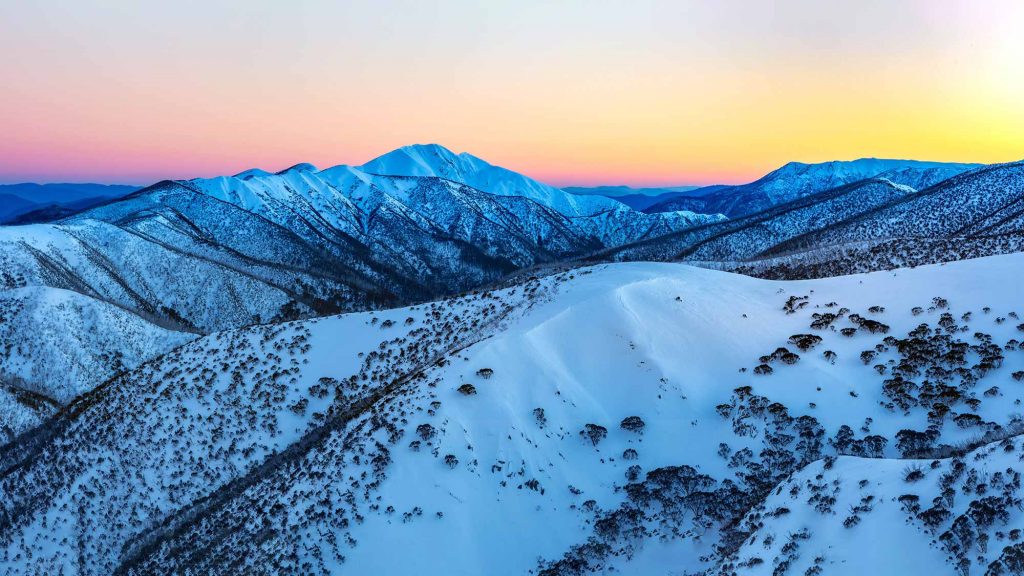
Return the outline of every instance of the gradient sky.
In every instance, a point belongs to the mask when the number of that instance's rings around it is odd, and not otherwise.
[[[279,0],[0,0],[0,182],[92,181],[145,184],[159,179],[217,175],[256,166],[274,171],[302,161],[318,165],[357,164],[404,144],[436,142],[555,184],[698,184],[748,181],[790,160],[811,162],[869,156],[997,163],[1024,158],[1024,3],[1017,0],[817,1],[481,1],[476,2]]]

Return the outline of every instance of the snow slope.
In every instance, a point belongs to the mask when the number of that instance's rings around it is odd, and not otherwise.
[[[754,259],[736,263],[730,254],[710,265],[762,277],[783,279],[832,276],[872,270],[880,270],[1024,251],[1024,164],[1018,162],[989,166],[968,172],[916,193],[908,194],[889,202],[836,221],[832,225],[807,229],[765,250]]]
[[[115,374],[136,368],[144,362],[195,338],[194,334],[162,328],[111,304],[70,291],[45,287],[28,287],[0,292],[0,385],[0,442],[5,442],[39,424],[62,406],[81,394],[91,390]]]
[[[149,323],[133,314],[109,304],[71,291],[41,287],[29,287],[0,292],[0,340],[6,344],[0,354],[0,370],[5,380],[19,383],[19,387],[44,396],[62,404],[89,390],[115,373],[136,367],[144,361],[195,338],[195,334],[168,330]]]
[[[881,238],[929,238],[989,236],[1024,233],[1024,161],[988,166],[957,176],[932,187],[846,221],[842,225],[820,230],[800,240],[800,244],[830,244]],[[791,249],[790,245],[781,245],[778,250]]]
[[[918,462],[840,457],[834,461],[819,461],[784,481],[759,508],[751,512],[745,520],[758,527],[730,561],[730,570],[749,575],[772,574],[784,562],[791,573],[858,575],[868,573],[891,574],[1012,574],[1020,571],[1024,550],[1019,534],[1013,538],[1007,533],[1024,525],[1021,501],[1020,451],[1024,449],[1020,436],[984,446],[957,457]],[[819,494],[836,499],[825,513],[807,505],[805,501]],[[923,510],[945,510],[949,513],[926,516],[931,524],[919,517]],[[908,473],[918,472],[921,477],[907,481]]]
[[[169,571],[271,573],[492,574],[618,572],[652,574],[755,572],[787,562],[809,568],[818,550],[851,573],[903,574],[906,567],[858,550],[880,526],[892,526],[904,480],[892,472],[910,465],[896,458],[943,458],[933,470],[952,466],[961,442],[981,450],[1020,431],[1013,421],[1024,393],[1013,375],[1024,368],[1016,285],[1024,255],[1016,254],[913,269],[810,281],[774,282],[675,264],[638,263],[604,265],[534,280],[503,290],[385,312],[356,314],[213,334],[104,385],[34,434],[0,450],[0,559],[9,573],[165,573]],[[934,573],[955,573],[940,533],[892,527],[884,532],[921,556],[920,567]],[[808,482],[829,484],[824,497],[779,498],[776,487]],[[848,486],[864,477],[876,498],[849,528],[835,528],[868,491]],[[989,562],[1010,542],[994,533],[1020,517],[1016,511],[979,530],[991,534]],[[968,508],[971,497],[954,498],[948,522]],[[790,513],[750,521],[756,510],[774,511],[784,503]],[[1005,475],[988,486],[1020,496]],[[946,385],[940,403],[920,378]],[[784,539],[806,527],[796,554]],[[746,542],[776,532],[768,547]],[[814,470],[829,465],[827,482]],[[757,554],[763,563],[739,565]]]

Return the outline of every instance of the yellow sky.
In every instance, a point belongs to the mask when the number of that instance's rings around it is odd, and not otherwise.
[[[676,184],[748,181],[790,160],[820,161],[868,156],[985,162],[1024,159],[1024,4],[1016,1],[740,1],[374,2],[188,0],[164,4],[111,0],[42,0],[0,4],[0,53],[16,57],[0,59],[0,182],[90,180],[144,183],[162,178],[214,175],[256,166],[275,170],[304,160],[322,166],[361,162],[406,143],[437,142],[556,184]]]

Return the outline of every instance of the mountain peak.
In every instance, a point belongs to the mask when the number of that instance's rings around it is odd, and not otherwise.
[[[455,181],[494,195],[525,197],[571,217],[597,214],[601,212],[628,209],[623,203],[601,196],[576,196],[507,169],[489,163],[468,153],[457,154],[439,144],[416,144],[403,147],[372,160],[359,168],[371,174],[397,176],[433,176]]]
[[[309,163],[299,163],[277,173],[279,175],[283,175],[288,173],[297,172],[317,172],[318,168],[314,165]]]
[[[252,168],[240,172],[232,176],[235,178],[239,178],[243,179],[253,177],[262,177],[269,176],[272,174],[260,168]]]
[[[456,154],[449,149],[439,144],[414,144],[401,147],[367,162],[360,168],[371,173],[398,176],[435,176],[458,181],[465,174],[478,172],[492,165],[467,153]]]
[[[397,149],[408,153],[425,154],[430,154],[442,157],[456,157],[460,155],[450,149],[440,144],[434,143],[417,143],[403,146]]]

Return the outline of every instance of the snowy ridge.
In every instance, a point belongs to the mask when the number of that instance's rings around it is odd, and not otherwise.
[[[719,223],[715,223],[612,249],[599,256],[619,260],[651,259],[656,260],[683,258],[691,260],[745,260],[754,258],[782,243],[815,230],[824,229],[905,196],[914,191],[884,179],[868,179],[785,203],[757,213]]]
[[[885,238],[939,238],[952,236],[971,237],[1024,232],[1024,162],[988,166],[963,174],[893,203],[850,219],[841,225],[818,231],[813,235],[800,239],[800,243],[828,244],[846,241]],[[790,249],[788,245],[778,249]]]
[[[972,544],[985,533],[989,551],[976,567],[1011,557],[1020,481],[1008,473],[993,477],[1021,447],[1014,418],[1024,393],[1015,379],[1024,368],[1017,294],[1009,288],[1024,262],[1019,254],[888,273],[780,283],[675,264],[611,264],[535,279],[511,288],[387,312],[354,314],[220,333],[195,341],[106,385],[33,434],[0,451],[0,535],[6,572],[31,573],[301,572],[330,573],[577,574],[605,570],[649,574],[754,572],[782,565],[899,574],[877,556],[833,551],[838,543],[871,537],[872,526],[886,526],[937,573],[953,573],[962,544],[941,534],[978,499],[997,494],[991,523],[974,523]],[[972,486],[926,516],[937,479],[954,468],[957,457],[967,465],[956,481]],[[894,528],[902,493],[917,493],[922,509],[900,515],[912,524],[942,518],[930,531]],[[892,471],[940,459],[918,484]],[[999,448],[990,468],[960,449]],[[797,496],[776,494],[777,486],[802,485]]]
[[[1021,162],[988,166],[965,172],[919,191],[885,178],[873,178],[803,197],[750,215],[677,232],[604,251],[592,259],[629,260],[661,260],[682,259],[715,268],[780,279],[815,278],[925,264],[1015,252],[1024,249],[1024,182]]]
[[[752,183],[736,186],[717,186],[707,193],[674,198],[647,208],[646,212],[658,212],[683,209],[709,213],[719,212],[731,217],[736,217],[757,212],[810,195],[871,178],[885,179],[897,184],[920,190],[967,171],[979,168],[980,164],[947,163],[864,158],[852,161],[836,161],[814,164],[791,162]]]
[[[53,224],[0,228],[0,289],[44,287],[72,291],[106,309],[110,306],[137,315],[139,322],[186,334],[211,332],[251,324],[422,301],[488,284],[520,269],[551,263],[604,248],[722,219],[689,213],[645,214],[601,198],[561,203],[569,195],[466,155],[456,156],[439,147],[429,147],[432,153],[459,160],[458,171],[439,169],[444,175],[391,176],[342,165],[324,170],[302,163],[274,174],[254,168],[233,176],[162,182]],[[63,403],[75,396],[42,374],[48,370],[42,356],[21,358],[24,363],[11,377],[37,376],[28,388]],[[103,338],[85,344],[84,355],[95,358],[105,354],[133,359],[130,367],[167,349],[153,345],[145,358]],[[71,389],[80,394],[105,379],[110,371],[98,369]],[[485,184],[492,192],[481,191],[454,178]],[[612,207],[584,214],[580,208],[607,206]],[[20,411],[10,399],[2,404]]]

